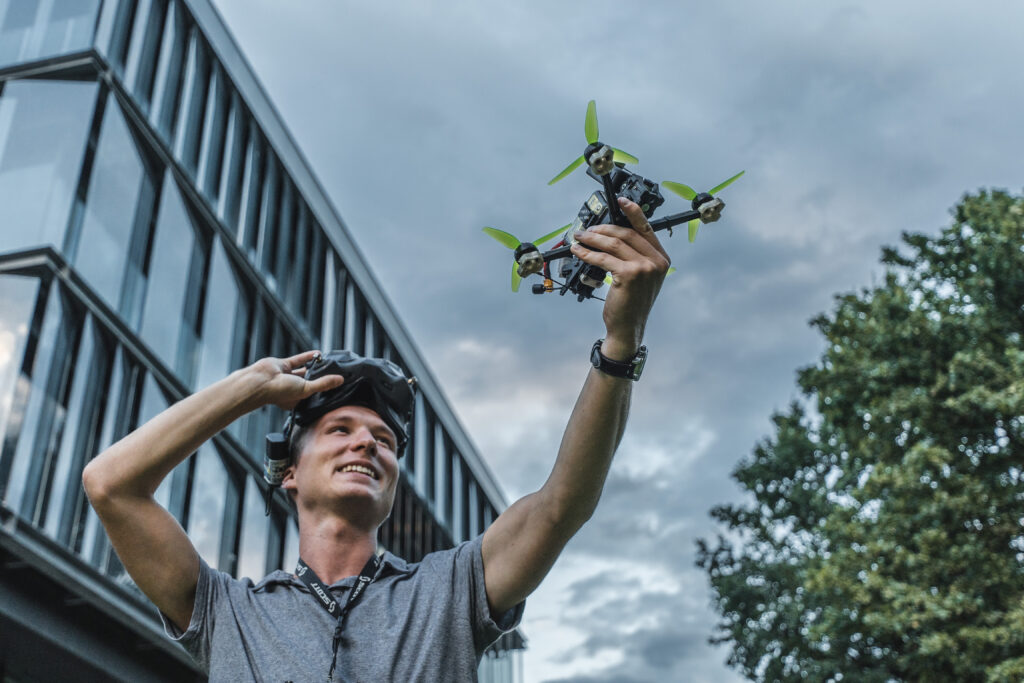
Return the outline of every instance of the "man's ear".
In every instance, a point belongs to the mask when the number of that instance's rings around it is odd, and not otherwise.
[[[280,486],[283,490],[297,490],[297,484],[295,480],[295,474],[296,464],[293,462],[286,470]]]

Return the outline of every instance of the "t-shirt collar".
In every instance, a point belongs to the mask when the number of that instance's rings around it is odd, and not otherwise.
[[[410,573],[414,570],[405,560],[387,551],[383,551],[381,555],[381,567],[378,571],[377,579],[393,573],[406,574]],[[254,586],[254,590],[260,590],[272,585],[286,584],[305,588],[304,584],[290,572],[282,570],[276,570],[267,576]],[[356,577],[345,577],[330,586],[334,587],[346,586],[353,583]]]

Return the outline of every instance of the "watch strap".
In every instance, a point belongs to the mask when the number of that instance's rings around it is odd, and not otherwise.
[[[600,338],[594,344],[591,351],[591,361],[593,366],[600,371],[612,376],[637,381],[641,376],[647,355],[647,347],[642,345],[632,359],[627,361],[619,361],[608,358],[601,353],[601,349],[604,339]]]

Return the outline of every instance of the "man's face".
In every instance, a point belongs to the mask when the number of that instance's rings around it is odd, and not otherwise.
[[[296,462],[282,484],[283,489],[296,491],[296,504],[301,509],[312,510],[321,509],[334,511],[375,528],[388,517],[394,500],[398,476],[395,434],[374,410],[362,406],[342,406],[324,415],[312,426]]]

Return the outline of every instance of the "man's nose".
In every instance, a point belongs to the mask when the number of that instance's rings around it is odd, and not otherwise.
[[[361,427],[356,429],[354,436],[355,446],[368,449],[372,452],[376,450],[376,439],[368,427]]]

